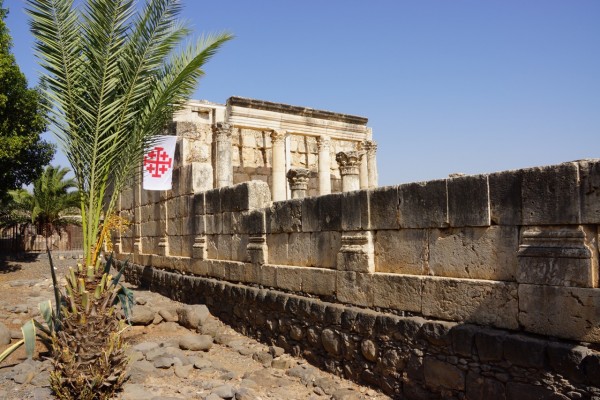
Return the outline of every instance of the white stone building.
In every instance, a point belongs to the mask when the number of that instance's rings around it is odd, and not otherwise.
[[[180,166],[193,164],[195,191],[200,191],[227,186],[251,180],[263,180],[269,184],[274,202],[294,197],[310,196],[377,187],[376,145],[372,140],[372,131],[367,125],[367,118],[259,100],[231,96],[225,105],[202,101],[193,100],[182,110],[176,114],[169,133],[180,136],[178,144]]]

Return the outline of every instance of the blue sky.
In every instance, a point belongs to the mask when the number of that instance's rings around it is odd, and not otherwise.
[[[441,178],[456,172],[474,174],[600,157],[600,1],[596,0],[437,0],[375,0],[371,1],[339,0],[249,0],[211,1],[184,0],[184,15],[197,33],[227,30],[237,35],[206,67],[206,74],[193,98],[222,102],[234,95],[323,109],[368,117],[377,142],[380,185],[386,185]],[[7,23],[13,37],[13,51],[30,84],[36,84],[39,69],[32,54],[32,39],[29,35],[23,0],[5,0],[4,6],[10,9]],[[56,162],[66,165],[63,157]]]

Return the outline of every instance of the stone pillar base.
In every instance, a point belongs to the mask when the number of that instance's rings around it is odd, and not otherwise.
[[[343,271],[351,271],[367,273],[371,273],[375,272],[374,261],[374,253],[371,232],[355,232],[342,235],[341,241],[342,245],[337,255],[337,269]]]
[[[207,259],[207,252],[206,237],[203,235],[199,235],[194,238],[194,242],[192,248],[192,257],[196,259],[205,260]]]
[[[266,242],[266,238],[265,234],[260,236],[254,236],[249,238],[249,242],[247,246],[247,250],[248,258],[249,262],[256,265],[265,265],[268,261],[268,248]]]

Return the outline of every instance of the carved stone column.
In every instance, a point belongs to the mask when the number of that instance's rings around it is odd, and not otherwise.
[[[319,195],[331,194],[330,158],[330,141],[329,137],[323,136],[317,137],[318,157],[318,168],[319,190]]]
[[[342,180],[342,191],[345,192],[352,191],[360,189],[359,174],[359,167],[360,153],[356,151],[350,151],[346,152],[339,152],[336,156],[336,160],[338,163]]]
[[[232,132],[229,124],[220,122],[213,125],[213,129],[215,144],[215,182],[217,188],[233,185],[232,147],[231,142],[231,136]]]
[[[272,197],[273,201],[279,201],[286,200],[287,196],[286,195],[287,190],[286,185],[285,160],[285,131],[273,131],[271,135],[272,143]]]
[[[376,160],[376,155],[377,145],[374,141],[366,140],[362,146],[366,153],[366,158],[368,173],[368,188],[376,188],[378,185],[378,174]]]
[[[369,187],[368,165],[366,152],[363,145],[364,142],[359,143],[360,155],[360,167],[359,171],[360,189],[368,189]]]
[[[291,168],[287,173],[287,178],[290,186],[292,199],[302,198],[306,197],[306,192],[308,188],[309,176],[309,170],[302,168]]]

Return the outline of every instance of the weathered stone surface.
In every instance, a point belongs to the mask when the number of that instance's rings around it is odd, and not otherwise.
[[[399,213],[398,206],[399,202],[398,191],[398,186],[387,186],[368,191],[369,193],[370,229],[376,230],[387,229],[397,229],[400,227],[399,220]]]
[[[191,186],[191,190],[193,193],[197,193],[209,190],[212,188],[213,178],[213,169],[210,164],[197,162],[193,162],[191,165],[191,170],[189,176],[189,186]]]
[[[505,386],[499,381],[485,377],[473,372],[468,372],[466,380],[466,400],[479,400],[483,399],[496,400],[506,400]]]
[[[198,305],[189,305],[179,308],[177,312],[179,324],[187,328],[194,329],[200,326],[206,321],[210,314],[209,309],[203,304]]]
[[[209,190],[205,192],[205,210],[206,214],[219,214],[221,211],[221,198],[219,188],[215,189]]]
[[[311,268],[302,270],[302,291],[310,294],[326,296],[330,296],[335,294],[336,286],[336,271],[317,268]]]
[[[426,340],[430,343],[436,346],[445,347],[449,347],[451,344],[451,331],[456,325],[455,323],[443,321],[427,321],[423,323],[420,331],[420,335]]]
[[[337,254],[341,247],[341,234],[336,231],[325,231],[323,232],[315,232],[311,234],[311,238],[314,248],[314,253],[313,258],[316,266],[323,268],[335,268],[337,263]]]
[[[507,382],[506,388],[507,400],[540,400],[553,399],[554,392],[550,390],[543,386],[538,386],[516,382]],[[558,397],[554,397],[554,399],[558,399]]]
[[[208,351],[212,347],[213,343],[213,339],[210,335],[206,335],[188,334],[189,335],[182,336],[179,342],[179,347],[184,350],[199,351]]]
[[[450,333],[452,344],[452,348],[454,353],[465,357],[471,357],[473,353],[475,341],[475,335],[478,331],[478,328],[476,326],[467,324],[461,324],[453,327]]]
[[[317,198],[318,216],[318,229],[321,231],[340,231],[342,218],[341,215],[343,193],[336,193],[324,196],[320,196]]]
[[[265,214],[263,210],[254,210],[250,211],[245,211],[240,214],[239,225],[237,228],[237,233],[248,234],[254,236],[264,234],[266,230]]]
[[[0,345],[6,345],[10,344],[11,340],[11,335],[10,331],[7,326],[3,323],[0,322]]]
[[[341,203],[342,223],[341,227],[343,231],[364,230],[369,229],[369,200],[368,191],[364,190],[356,191],[343,193]]]
[[[341,340],[339,335],[334,331],[330,329],[324,329],[321,335],[321,339],[323,346],[328,353],[334,356],[340,355],[341,351]]]
[[[338,271],[336,278],[336,292],[338,301],[345,303],[353,304],[361,306],[372,306],[374,300],[372,286],[372,275],[360,273],[343,271]]]
[[[302,222],[302,232],[313,232],[319,230],[319,220],[318,197],[309,197],[302,200],[302,212],[301,216]]]
[[[521,335],[507,335],[503,342],[503,350],[504,358],[513,364],[523,367],[530,368],[528,367],[542,369],[545,364],[545,358],[546,342]]]
[[[503,343],[507,336],[506,332],[487,329],[481,329],[475,335],[475,340],[477,351],[479,358],[482,362],[493,361],[500,361],[503,357]]]
[[[547,344],[546,350],[549,364],[553,370],[576,382],[580,382],[584,379],[583,361],[591,352],[589,348],[569,343],[551,342]]]
[[[428,237],[428,231],[424,229],[402,229],[400,230],[382,230],[377,232],[374,236],[374,252],[375,270],[378,272],[388,272],[400,274],[404,274],[421,275],[425,273],[425,268],[429,254]]]
[[[431,357],[425,357],[424,362],[424,371],[425,381],[428,386],[435,388],[439,387],[456,390],[465,390],[465,373],[454,365],[441,361]]]
[[[581,205],[581,223],[586,224],[600,224],[600,159],[595,159],[593,160],[582,160],[578,162],[579,166],[579,170]]]
[[[514,171],[507,171],[490,174],[488,177],[489,187],[490,205],[491,221],[496,225],[520,225],[522,220],[522,198],[521,191],[523,172],[521,169]]]
[[[266,211],[267,229],[267,233],[277,233],[302,232],[302,200],[288,200],[290,201],[275,202]]]
[[[288,267],[278,266],[276,274],[276,286],[279,288],[296,292],[300,292],[302,289],[302,268],[298,267]]]
[[[315,247],[312,240],[313,238],[312,233],[304,232],[299,232],[295,233],[290,233],[288,237],[287,252],[287,260],[284,264],[306,267],[311,267],[316,265]]]
[[[423,277],[407,275],[387,274],[376,273],[372,275],[373,306],[420,313],[422,309],[421,299],[423,282]]]
[[[399,206],[399,222],[401,228],[442,228],[448,226],[447,185],[446,180],[437,180],[431,181],[405,184],[398,186]]]
[[[448,219],[450,227],[486,226],[490,226],[490,216],[488,180],[487,175],[476,175],[472,176],[463,176],[452,178],[447,180],[448,205]]]
[[[529,332],[588,342],[600,343],[600,297],[598,289],[521,284],[518,289],[519,307],[519,323]]]
[[[493,281],[457,279],[449,278],[427,277],[424,280],[422,300],[422,309],[423,315],[448,320],[466,322],[492,326],[502,328],[517,329],[519,325],[517,320],[518,308],[517,285],[512,283]]]
[[[509,226],[493,226],[486,228],[465,228],[457,229],[431,230],[429,241],[429,272],[437,276],[508,281],[514,281],[516,276],[519,233],[517,227]]]
[[[541,284],[559,286],[598,287],[598,266],[597,233],[595,227],[583,226],[537,226],[522,229],[518,257],[518,270],[517,281],[521,283]]]
[[[147,325],[151,324],[155,316],[155,312],[150,308],[146,306],[134,306],[132,314],[130,320],[133,325]]]
[[[578,165],[574,163],[566,163],[558,165],[528,169],[523,171],[522,197],[523,211],[523,225],[556,224],[578,224],[580,220],[580,190],[578,184]]]

